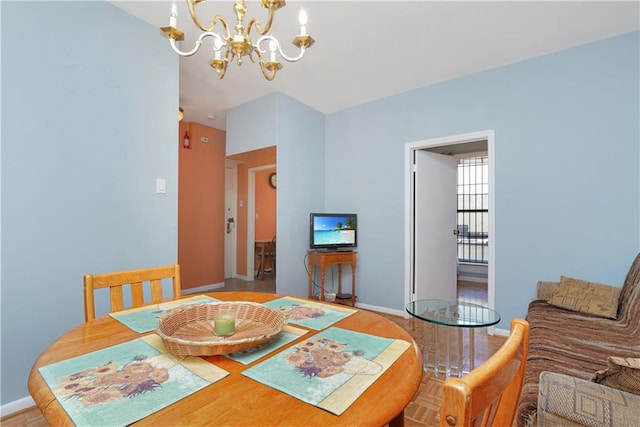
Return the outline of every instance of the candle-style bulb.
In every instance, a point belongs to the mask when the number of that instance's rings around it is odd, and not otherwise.
[[[220,50],[222,46],[222,42],[220,39],[216,38],[214,40],[214,50],[215,54],[214,58],[218,61],[221,57],[221,52]]]
[[[177,10],[177,6],[175,1],[173,1],[172,4],[170,16],[170,21],[169,26],[174,28],[176,27],[177,17],[178,15]]]
[[[306,35],[306,34],[307,15],[304,9],[301,9],[299,15],[300,30],[301,34],[299,35]]]
[[[270,57],[270,62],[276,62],[276,51],[277,45],[275,41],[274,40],[270,40],[269,44],[269,48],[271,52]]]

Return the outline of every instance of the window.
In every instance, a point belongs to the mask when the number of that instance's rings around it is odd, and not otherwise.
[[[482,155],[466,158],[462,158],[458,161],[457,200],[458,260],[461,263],[469,263],[488,264],[489,223],[488,218],[488,193],[489,189],[488,174],[488,155]]]

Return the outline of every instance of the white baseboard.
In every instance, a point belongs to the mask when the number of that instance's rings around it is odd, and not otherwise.
[[[388,309],[390,308],[376,306],[365,304],[356,303],[356,307],[362,308],[373,311],[380,312],[388,314],[396,315],[407,318],[409,316],[407,312],[402,310]]]
[[[510,334],[510,330],[508,330],[497,328],[492,328],[493,330],[491,334],[492,335],[496,335],[508,337]]]
[[[183,289],[181,294],[186,295],[200,293],[205,293],[212,290],[224,288],[224,283],[216,283],[218,284],[213,284],[201,286],[196,288],[193,288]]]
[[[12,402],[10,402],[4,405],[0,406],[0,417],[9,416],[13,414],[29,408],[35,407],[35,403],[33,399],[29,396],[22,398]]]

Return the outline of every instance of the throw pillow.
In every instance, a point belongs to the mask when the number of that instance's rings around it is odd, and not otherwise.
[[[608,356],[608,368],[603,371],[598,371],[591,381],[610,387],[637,395],[640,395],[640,358],[627,358]]]
[[[549,301],[549,304],[577,312],[586,313],[606,318],[616,319],[618,308],[618,300],[621,289],[613,286],[562,276],[561,277],[560,285],[557,291]]]
[[[558,289],[560,285],[560,282],[550,281],[537,281],[537,298],[543,300],[550,300]]]

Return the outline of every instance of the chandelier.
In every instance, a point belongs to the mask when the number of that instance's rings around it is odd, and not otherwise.
[[[288,62],[296,62],[302,58],[307,48],[314,44],[314,39],[308,35],[306,30],[307,18],[305,11],[301,10],[299,17],[300,34],[295,37],[292,43],[300,49],[299,54],[294,57],[287,56],[283,51],[279,41],[274,37],[267,34],[271,27],[275,12],[280,8],[285,6],[285,0],[260,0],[261,7],[268,9],[268,18],[266,24],[263,28],[256,18],[252,18],[245,28],[244,21],[246,13],[246,2],[242,0],[235,0],[233,8],[236,20],[233,35],[230,31],[230,27],[222,16],[217,14],[211,17],[208,25],[202,25],[196,14],[195,7],[198,3],[203,3],[207,0],[186,0],[191,18],[195,24],[202,32],[196,41],[193,49],[189,51],[183,51],[178,48],[177,42],[184,40],[184,33],[176,27],[177,17],[177,6],[174,0],[172,5],[168,27],[161,27],[161,33],[168,38],[171,46],[175,52],[182,56],[190,56],[196,53],[202,45],[205,38],[212,36],[214,57],[208,62],[216,71],[220,80],[225,76],[228,64],[235,60],[238,66],[242,65],[244,56],[248,56],[252,63],[257,61],[265,78],[270,81],[274,79],[277,71],[283,67],[277,58],[277,54]],[[260,36],[255,43],[250,39],[253,28]],[[269,52],[269,61],[264,60],[268,51],[261,46],[268,46]],[[211,30],[219,29],[220,34]]]

